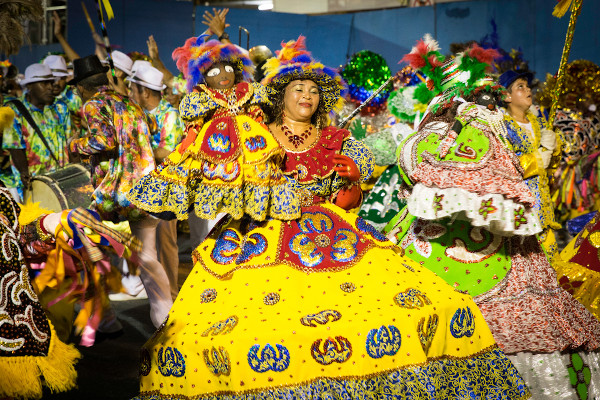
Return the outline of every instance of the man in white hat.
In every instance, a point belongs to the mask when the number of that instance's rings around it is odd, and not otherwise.
[[[130,77],[136,74],[136,73],[140,66],[152,66],[152,63],[149,61],[141,59],[134,61],[131,69],[131,73]]]
[[[156,118],[158,129],[152,138],[152,146],[157,164],[162,162],[175,148],[183,138],[184,125],[176,109],[162,97],[161,91],[167,87],[163,83],[163,73],[154,67],[148,62],[135,61],[134,65],[135,71],[130,79],[131,85],[131,98],[141,105],[144,110]],[[177,240],[177,220],[160,221],[157,230],[157,246],[159,260],[167,272],[172,296],[174,300],[178,293],[178,268],[179,264]]]
[[[132,75],[133,60],[127,55],[120,51],[116,50],[111,52],[111,57],[113,61],[117,82],[115,82],[111,70],[107,71],[107,75],[109,80],[109,86],[118,93],[124,96],[128,96],[128,91],[125,79]],[[105,65],[109,65],[108,59],[101,62]]]
[[[67,81],[69,77],[69,73],[65,59],[59,55],[49,55],[43,60],[43,64],[47,65],[51,70],[54,77],[56,78],[53,85],[53,94],[55,97],[55,101],[61,101],[66,104],[70,112],[70,121],[68,128],[67,137],[73,136],[76,132],[78,134],[81,130],[81,123],[79,114],[83,105],[81,97],[74,91],[72,87],[67,85]]]
[[[67,147],[69,116],[67,105],[63,102],[55,102],[52,90],[55,78],[50,68],[44,64],[32,64],[26,68],[24,78],[20,83],[26,89],[25,95],[7,102],[16,114],[12,127],[4,131],[2,147],[10,152],[13,164],[19,172],[21,181],[24,187],[28,189],[31,176],[51,171],[67,163]]]

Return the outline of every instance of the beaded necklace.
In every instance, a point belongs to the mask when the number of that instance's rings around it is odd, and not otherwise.
[[[521,143],[513,143],[513,147],[517,148],[520,147],[522,152],[529,153],[535,150],[539,147],[541,139],[541,130],[537,118],[528,110],[526,113],[526,117],[531,124],[534,135],[533,144],[529,133],[519,125],[517,121],[507,112],[504,117],[510,127],[518,136]]]
[[[308,139],[312,134],[313,127],[309,124],[309,128],[305,130],[300,134],[296,134],[286,125],[284,124],[280,126],[282,130],[285,135],[290,143],[297,149],[300,145],[304,144],[304,140]]]

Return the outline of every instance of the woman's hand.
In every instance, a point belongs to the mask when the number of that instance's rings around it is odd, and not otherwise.
[[[360,179],[360,172],[354,161],[350,157],[340,154],[335,154],[333,159],[336,164],[334,169],[338,174],[341,177],[349,179],[352,182],[358,182]]]
[[[359,185],[353,185],[352,186],[341,189],[338,193],[333,203],[346,210],[351,210],[357,207],[359,207],[362,201],[362,191]]]
[[[56,11],[53,11],[52,15],[53,25],[53,32],[55,37],[62,37],[62,23],[60,17]]]

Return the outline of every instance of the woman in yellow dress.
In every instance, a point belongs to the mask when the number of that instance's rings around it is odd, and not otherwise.
[[[481,314],[469,296],[456,291],[425,268],[399,254],[400,250],[362,219],[347,211],[361,202],[360,183],[369,178],[373,168],[373,154],[345,130],[325,126],[327,114],[338,103],[344,85],[338,73],[314,60],[304,47],[303,37],[285,44],[276,58],[266,62],[264,83],[271,95],[269,131],[285,151],[283,172],[302,201],[302,217],[292,221],[270,219],[260,222],[247,217],[224,219],[194,252],[195,265],[164,323],[142,349],[140,399],[270,399],[274,398],[333,399],[374,399],[383,397],[425,399],[480,398],[509,399],[529,398],[529,392],[515,368],[497,346]]]

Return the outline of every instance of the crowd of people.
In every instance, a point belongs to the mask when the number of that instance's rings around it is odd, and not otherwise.
[[[329,398],[414,398],[575,399],[600,398],[600,265],[598,232],[595,124],[583,124],[586,149],[570,189],[582,194],[576,211],[563,212],[565,178],[574,161],[562,151],[574,142],[573,126],[560,119],[551,127],[547,107],[535,103],[534,74],[524,67],[499,69],[500,50],[469,43],[444,57],[436,41],[425,35],[402,60],[408,65],[392,77],[387,65],[381,68],[387,90],[369,104],[356,101],[356,93],[374,93],[352,77],[350,64],[342,70],[323,65],[308,50],[304,36],[282,43],[275,56],[264,45],[248,50],[232,44],[226,32],[227,9],[204,13],[205,34],[190,38],[172,53],[181,74],[176,76],[163,65],[154,37],[148,37],[147,53],[107,51],[96,36],[94,53],[81,58],[66,42],[56,13],[54,32],[64,50],[25,68],[22,77],[8,61],[2,65],[0,226],[3,236],[0,307],[0,398],[39,398],[42,384],[60,392],[74,387],[79,353],[71,341],[91,347],[97,332],[114,333],[122,329],[110,299],[147,297],[155,333],[140,350],[140,399]],[[178,221],[188,221],[194,266],[181,288],[179,284]],[[51,181],[64,203],[58,210],[44,209],[35,184]],[[361,51],[351,63],[386,62],[375,53]],[[72,183],[55,175],[70,169],[84,177],[85,185]],[[594,91],[588,87],[585,116],[592,121]],[[570,234],[576,237],[566,246],[564,222],[576,216]],[[558,112],[576,112],[573,97]]]

